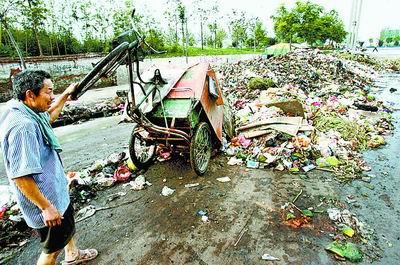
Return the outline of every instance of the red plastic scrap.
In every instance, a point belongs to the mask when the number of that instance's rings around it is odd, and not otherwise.
[[[293,219],[291,219],[286,221],[286,224],[294,228],[299,228],[311,222],[312,219],[310,217],[303,216]]]
[[[113,178],[117,181],[126,181],[130,178],[131,174],[130,170],[126,165],[122,165],[117,168],[117,169],[114,173]]]
[[[4,206],[0,208],[0,219],[2,219],[4,215],[7,210],[7,207]]]

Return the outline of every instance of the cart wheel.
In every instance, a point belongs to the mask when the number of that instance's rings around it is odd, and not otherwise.
[[[193,169],[198,175],[202,175],[206,172],[210,160],[211,154],[212,149],[211,134],[209,126],[206,122],[201,122],[196,129],[193,137],[190,144],[190,162]]]
[[[146,141],[140,133],[141,132],[132,132],[129,144],[129,150],[132,161],[135,165],[137,167],[140,169],[145,169],[150,166],[150,165],[153,161],[153,158],[155,154],[156,148],[156,146],[148,141]]]

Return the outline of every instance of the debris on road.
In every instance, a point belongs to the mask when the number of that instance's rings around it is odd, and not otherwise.
[[[129,186],[131,190],[135,190],[137,191],[145,189],[148,186],[152,186],[152,184],[150,182],[146,181],[145,177],[142,175],[140,175],[136,177],[135,180],[128,182],[130,183],[123,184],[124,187]]]
[[[118,182],[122,182],[126,181],[131,177],[131,173],[129,167],[125,165],[120,165],[114,173],[113,178]]]
[[[175,191],[175,190],[170,188],[166,186],[164,186],[161,192],[161,195],[165,196],[169,196],[173,194]]]
[[[352,262],[358,262],[362,261],[362,253],[357,247],[355,244],[347,242],[348,243],[343,243],[335,241],[327,245],[325,249],[339,256],[347,259]]]
[[[188,183],[190,184],[185,184],[185,186],[183,187],[187,188],[191,188],[196,187],[200,185],[199,183]]]
[[[92,205],[89,205],[79,210],[76,215],[76,222],[80,222],[92,216],[97,212],[99,211],[106,210],[118,207],[129,204],[133,203],[141,199],[143,197],[138,197],[138,198],[128,201],[126,201],[116,205],[103,207],[96,207]]]
[[[280,259],[270,255],[271,254],[263,254],[261,258],[263,259],[261,260],[274,261],[279,261]]]
[[[217,181],[224,183],[226,182],[230,182],[232,180],[228,177],[220,177],[222,178],[217,178]]]

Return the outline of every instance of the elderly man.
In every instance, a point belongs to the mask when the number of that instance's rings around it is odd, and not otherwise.
[[[25,220],[30,227],[37,229],[41,239],[43,250],[36,264],[55,264],[57,256],[65,248],[65,259],[64,264],[79,264],[95,258],[98,254],[95,249],[80,250],[76,247],[73,237],[75,230],[75,224],[72,206],[70,202],[67,186],[67,181],[60,156],[61,148],[50,124],[57,119],[65,103],[75,88],[75,84],[70,85],[56,100],[53,94],[53,84],[47,72],[38,70],[25,70],[15,76],[13,83],[14,98],[7,103],[7,110],[0,116],[0,140],[7,176],[16,193],[17,200]]]

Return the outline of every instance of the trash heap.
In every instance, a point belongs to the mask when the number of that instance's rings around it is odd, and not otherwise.
[[[372,84],[377,72],[372,68],[354,61],[344,60],[332,55],[326,55],[317,50],[297,50],[284,56],[268,59],[261,57],[251,60],[221,65],[217,70],[220,84],[234,113],[237,136],[224,143],[223,150],[230,158],[228,165],[245,164],[250,168],[272,168],[294,172],[307,172],[315,168],[336,172],[340,180],[349,180],[357,177],[361,171],[370,169],[361,156],[360,151],[370,148],[376,148],[386,143],[383,136],[390,133],[393,128],[390,110],[369,93]]]
[[[110,155],[105,159],[95,161],[90,167],[78,172],[68,172],[67,176],[69,183],[71,200],[76,205],[81,205],[88,202],[96,196],[97,191],[113,186],[116,182],[129,182],[123,185],[130,186],[130,189],[135,190],[140,190],[152,185],[141,175],[137,175],[137,169],[130,158],[126,154],[128,152],[123,152],[119,153],[114,153]]]
[[[21,212],[17,206],[15,201],[11,201],[8,203],[0,207],[0,263],[7,260],[12,253],[8,254],[10,250],[23,246],[27,243],[27,238],[31,236],[32,229],[28,227],[24,220],[23,220]]]
[[[119,114],[121,113],[124,107],[124,99],[117,96],[112,99],[107,99],[100,102],[92,102],[84,103],[77,101],[70,101],[64,108],[57,121],[54,122],[54,127],[66,125],[74,123],[91,119],[91,118],[106,117]]]

